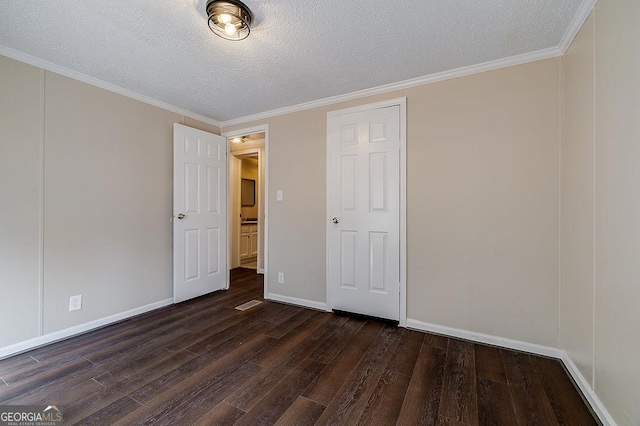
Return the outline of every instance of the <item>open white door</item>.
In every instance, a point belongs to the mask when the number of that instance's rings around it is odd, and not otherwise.
[[[173,209],[174,299],[176,303],[206,294],[227,287],[227,179],[226,138],[178,124],[174,124],[174,202]]]
[[[327,187],[328,303],[332,309],[346,311],[395,320],[400,320],[400,109],[398,105],[359,112],[344,113],[337,111],[328,114]]]

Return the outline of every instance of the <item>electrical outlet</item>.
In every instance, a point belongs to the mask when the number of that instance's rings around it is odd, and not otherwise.
[[[279,201],[283,201],[283,190],[277,190],[276,195],[276,200]]]
[[[278,283],[280,284],[284,284],[285,280],[284,274],[283,272],[279,272],[278,275]]]
[[[81,310],[82,306],[82,295],[75,295],[77,296],[72,296],[70,297],[69,306],[69,311]]]

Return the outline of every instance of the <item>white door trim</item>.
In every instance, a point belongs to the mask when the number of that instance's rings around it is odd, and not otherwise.
[[[228,237],[230,241],[231,252],[228,264],[228,269],[232,269],[240,266],[240,248],[241,240],[240,235],[241,225],[240,221],[241,207],[241,196],[240,192],[234,190],[229,196],[230,203],[229,204],[230,224]],[[241,176],[242,160],[236,156],[228,155],[229,173],[229,189],[238,184],[241,180]]]
[[[326,157],[328,160],[329,152],[329,146],[328,139],[329,135],[328,122],[328,118],[341,115],[367,111],[388,107],[397,106],[400,108],[400,203],[399,233],[400,265],[399,326],[406,327],[407,323],[407,290],[406,273],[407,269],[406,264],[406,237],[407,233],[406,220],[406,162],[407,120],[406,97],[393,99],[350,108],[333,111],[327,113],[327,132]],[[328,310],[333,306],[331,296],[329,276],[330,278],[329,263],[329,246],[327,243],[326,248],[326,295]],[[326,217],[327,219],[332,216],[327,202],[327,207]],[[329,176],[329,161],[326,161],[326,176]]]
[[[238,136],[243,136],[255,133],[265,133],[264,148],[264,159],[263,163],[264,167],[264,218],[262,226],[264,227],[264,242],[259,245],[264,252],[263,261],[264,283],[264,298],[267,299],[269,283],[268,282],[268,254],[268,235],[269,231],[268,222],[269,212],[268,208],[269,202],[269,172],[269,125],[265,124],[227,132],[222,132],[221,136],[226,137],[227,139]],[[231,154],[229,142],[227,142],[227,156],[229,164]],[[227,202],[229,206],[231,201],[229,188],[227,188],[228,196]],[[231,247],[230,240],[228,237],[228,252],[230,255]],[[229,230],[231,225],[229,218]],[[229,270],[227,267],[227,273],[229,276]],[[228,282],[231,282],[229,277]]]

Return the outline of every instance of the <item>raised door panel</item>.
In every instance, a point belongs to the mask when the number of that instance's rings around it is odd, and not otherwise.
[[[386,164],[387,160],[387,152],[370,153],[369,160],[369,198],[370,210],[371,212],[380,211],[386,211],[388,184],[388,177]]]
[[[211,213],[219,213],[219,209],[221,202],[220,198],[221,190],[220,186],[221,182],[220,175],[220,167],[213,167],[209,166],[207,169],[207,189],[206,194],[207,198],[208,212]]]
[[[197,279],[199,278],[200,250],[200,233],[198,229],[186,229],[184,232],[184,280],[185,282]]]
[[[340,183],[341,205],[341,212],[351,212],[356,211],[357,202],[356,197],[356,193],[357,159],[358,161],[357,155],[345,155],[341,157]]]
[[[343,146],[358,145],[358,122],[350,122],[352,123],[345,124],[341,126],[340,137],[340,144]]]
[[[356,289],[357,269],[357,251],[358,247],[357,232],[353,231],[342,231],[341,234],[340,259],[340,284],[342,288],[352,289]]]
[[[195,214],[199,213],[200,197],[200,164],[186,163],[184,165],[184,198],[185,214]]]
[[[387,273],[388,251],[388,245],[387,240],[388,236],[386,232],[369,232],[369,267],[370,271],[369,276],[369,291],[387,294]]]
[[[207,229],[207,275],[210,276],[219,273],[221,269],[220,260],[220,254],[223,243],[220,239],[220,229],[216,227]]]
[[[200,155],[200,142],[198,138],[191,137],[187,135],[184,139],[184,153],[186,154],[198,156]]]
[[[376,143],[387,142],[389,139],[388,135],[389,131],[390,124],[388,119],[383,119],[381,120],[375,120],[369,122],[369,143]]]

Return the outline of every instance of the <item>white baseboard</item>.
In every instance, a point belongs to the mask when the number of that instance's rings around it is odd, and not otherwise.
[[[263,268],[261,269],[260,267],[258,270],[257,268],[257,273],[260,274],[264,275],[265,274],[265,270]]]
[[[48,344],[84,333],[125,319],[173,304],[173,297],[172,298],[156,302],[127,311],[116,314],[86,323],[34,338],[2,348],[0,348],[0,359],[21,353]]]
[[[604,426],[617,426],[616,422],[605,407],[601,400],[597,396],[588,382],[584,377],[578,368],[568,355],[566,351],[561,351],[561,359],[567,369],[596,414]]]
[[[297,298],[280,295],[272,293],[268,293],[266,299],[285,303],[300,306],[323,311],[330,311],[326,303]]]
[[[454,337],[472,341],[516,350],[561,359],[561,351],[556,348],[515,340],[475,332],[432,324],[412,319],[407,319],[407,328],[430,332]]]

